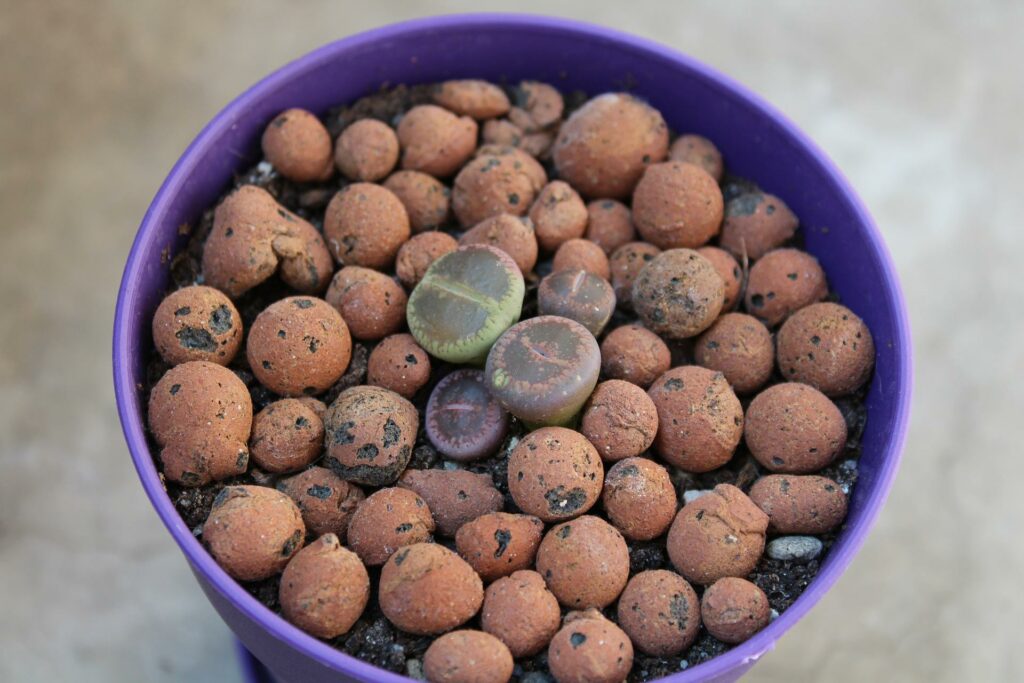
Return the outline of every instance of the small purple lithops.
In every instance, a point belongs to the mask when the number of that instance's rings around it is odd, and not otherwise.
[[[538,289],[538,302],[539,310],[542,315],[555,315],[569,318],[583,325],[595,336],[599,335],[606,325],[615,309],[616,303],[615,293],[608,281],[598,276],[580,269],[554,272],[543,279]]]
[[[504,439],[508,429],[508,414],[490,394],[484,381],[484,373],[478,370],[465,369],[454,371],[438,382],[431,394],[427,404],[425,426],[427,436],[436,449],[449,459],[464,462],[476,460],[492,455]]]

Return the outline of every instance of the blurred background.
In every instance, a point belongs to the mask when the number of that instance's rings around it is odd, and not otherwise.
[[[1024,612],[1021,483],[1024,479],[1024,306],[1020,256],[1024,249],[1024,136],[1021,132],[1024,3],[864,2],[833,5],[787,2],[576,2],[516,2],[516,11],[555,12],[641,34],[693,55],[753,88],[794,120],[834,158],[875,214],[903,278],[915,337],[917,378],[911,432],[900,476],[874,533],[842,581],[750,674],[749,681],[1024,681],[1021,640]],[[286,6],[265,0],[189,2],[0,2],[0,532],[0,681],[238,681],[231,637],[195,584],[179,551],[145,500],[124,444],[114,408],[109,357],[113,307],[122,267],[138,223],[164,176],[192,137],[230,99],[271,70],[329,40],[404,18],[440,13],[504,9],[497,3],[311,0]]]

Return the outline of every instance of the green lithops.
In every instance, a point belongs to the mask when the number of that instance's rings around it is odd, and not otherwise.
[[[407,318],[410,331],[420,345],[432,355],[452,363],[483,363],[491,347],[501,334],[519,320],[525,293],[525,284],[520,270],[509,256],[499,249],[481,245],[463,247],[436,260],[410,295],[407,306]]]

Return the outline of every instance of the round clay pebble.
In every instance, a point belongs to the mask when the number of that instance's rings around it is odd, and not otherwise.
[[[533,656],[543,650],[560,627],[561,615],[558,601],[548,589],[541,574],[531,570],[518,570],[506,577],[497,579],[486,589],[481,616],[481,628],[503,641],[516,658]]]
[[[556,272],[564,270],[582,270],[595,275],[605,280],[610,280],[610,269],[608,259],[601,247],[587,239],[573,238],[562,243],[558,248],[553,259],[552,270]]]
[[[327,207],[324,219],[323,235],[335,259],[342,265],[382,269],[390,268],[401,245],[409,239],[411,232],[409,217],[403,204],[396,195],[383,186],[366,182],[358,182],[346,186],[333,196]]]
[[[747,409],[744,424],[744,440],[753,455],[764,468],[777,472],[803,474],[818,471],[832,462],[845,445],[847,434],[847,424],[840,409],[824,394],[808,385],[792,382],[773,385],[756,396]]]
[[[437,178],[445,178],[451,176],[471,157],[476,146],[478,129],[477,123],[471,117],[459,116],[441,107],[433,105],[417,105],[404,114],[397,127],[396,131],[402,150],[401,165],[403,169],[423,172]]]
[[[319,638],[331,639],[347,633],[364,611],[369,598],[370,584],[366,569],[356,554],[342,547],[337,536],[329,532],[298,552],[284,569],[279,588],[279,599],[283,616],[301,629]]]
[[[314,395],[325,391],[339,379],[348,367],[351,356],[352,343],[348,327],[340,314],[324,300],[305,296],[293,296],[276,301],[261,312],[252,324],[248,337],[246,351],[249,364],[258,381],[272,391],[285,396]]]
[[[723,308],[724,296],[724,284],[711,264],[697,252],[689,249],[671,249],[658,255],[639,272],[633,284],[632,299],[633,308],[649,330],[671,339],[680,339],[695,336],[710,326]]]
[[[631,324],[616,328],[606,335],[600,346],[602,358],[602,371],[608,378],[625,380],[645,389],[671,367],[671,354],[669,348],[659,336],[639,325]]]
[[[600,495],[603,482],[603,465],[595,448],[580,433],[561,427],[544,427],[524,436],[510,454],[508,464],[508,484],[510,494],[520,509],[547,522],[559,521],[576,517],[583,514],[595,504]]]
[[[330,135],[325,127],[316,116],[306,110],[293,108],[285,111],[274,118],[264,131],[261,142],[262,150],[265,158],[282,175],[295,182],[308,182],[324,180],[330,176],[332,168],[331,164],[332,142]]]
[[[658,426],[658,414],[654,403],[641,387],[623,380],[611,379],[598,384],[585,406],[580,423],[580,431],[594,446],[605,461],[616,461],[639,455],[648,449],[654,441]]]
[[[457,249],[460,244],[453,237],[445,233],[432,230],[415,235],[400,247],[396,259],[396,273],[399,280],[404,286],[410,290],[416,286],[422,278],[431,264],[440,257]]]
[[[817,303],[806,307],[791,315],[781,327],[777,336],[777,363],[782,374],[786,379],[811,385],[829,396],[842,396],[854,392],[867,382],[873,369],[875,351],[871,332],[860,318],[846,307],[831,303]]]
[[[346,540],[349,522],[358,505],[366,498],[360,488],[342,479],[328,469],[321,467],[312,467],[300,473],[279,482],[277,488],[294,500],[300,510],[307,530],[317,536],[330,533],[342,540]]]
[[[722,373],[695,366],[680,366],[672,369],[662,375],[653,383],[648,392],[656,407],[659,418],[659,427],[654,445],[658,453],[666,462],[687,472],[707,472],[722,466],[730,460],[743,434],[743,408]]]
[[[164,361],[171,365],[198,360],[227,365],[232,361],[241,345],[242,337],[242,322],[238,311],[225,294],[210,287],[196,285],[180,289],[165,297],[154,314],[152,325],[153,343]]]
[[[738,305],[743,284],[743,272],[738,262],[730,253],[720,248],[711,246],[705,246],[695,250],[702,256],[709,261],[715,270],[723,280],[724,288],[723,311],[731,311]]]
[[[424,674],[429,683],[506,683],[512,676],[514,665],[513,657],[505,644],[497,638],[485,632],[473,630],[456,630],[443,635],[433,641],[426,651],[423,661]]]
[[[751,488],[749,495],[752,501],[769,516],[769,530],[776,533],[797,534],[824,534],[838,527],[847,516],[847,496],[836,482],[826,477],[811,475],[800,476],[782,475],[768,475],[758,479]]]
[[[429,540],[435,527],[429,506],[417,493],[404,488],[390,487],[376,491],[359,504],[350,520],[348,530],[348,545],[368,567],[383,565],[391,555],[402,547]]]
[[[481,515],[459,527],[455,535],[456,545],[459,554],[469,563],[486,583],[517,571],[531,568],[543,533],[544,526],[541,520],[534,516],[496,511]]]
[[[725,577],[717,581],[705,590],[701,603],[701,614],[704,626],[712,636],[728,644],[736,644],[744,642],[767,625],[770,621],[771,611],[767,596],[760,588],[746,579],[734,577]]]
[[[382,185],[396,195],[406,209],[412,231],[416,233],[435,230],[447,222],[450,212],[450,190],[442,183],[431,175],[414,170],[404,170],[393,173]]]
[[[704,585],[709,585],[725,576],[746,576],[755,568],[764,550],[768,517],[739,489],[729,484],[720,484],[711,492],[698,498],[681,509],[670,527],[667,539],[667,550],[673,565],[687,580]]]
[[[561,93],[554,87],[548,84],[536,81],[522,81],[515,90],[515,106],[510,110],[509,115],[510,120],[525,132],[535,132],[549,128],[559,122],[564,110],[564,103]]]
[[[662,161],[668,152],[668,127],[659,112],[633,96],[623,93],[608,93],[593,98],[575,111],[561,127],[553,151],[553,158],[559,175],[586,196],[621,199],[630,195],[647,165]]]
[[[590,515],[585,515],[550,528],[538,548],[536,566],[551,591],[562,605],[571,608],[605,607],[615,601],[627,583],[629,572],[629,555],[626,543],[621,533],[601,518]]]
[[[434,518],[437,531],[442,536],[453,537],[461,526],[486,514],[500,511],[504,501],[489,475],[461,470],[430,469],[426,470],[407,470],[399,480],[398,486],[416,492],[427,504]]]
[[[325,296],[326,301],[338,310],[354,338],[362,340],[376,340],[399,331],[405,322],[405,311],[408,299],[402,287],[390,277],[378,271],[358,266],[345,266],[335,274]]]
[[[645,266],[661,253],[660,249],[645,242],[630,242],[620,247],[614,251],[609,260],[611,280],[618,302],[627,306],[631,305],[633,284],[637,276]]]
[[[318,458],[323,448],[324,430],[322,419],[309,407],[296,399],[286,398],[269,404],[254,416],[252,427],[252,434],[250,440],[250,454],[253,462],[264,471],[275,473],[292,472],[302,469]]]
[[[533,222],[540,248],[546,252],[553,252],[570,239],[582,238],[586,230],[588,214],[585,204],[576,191],[567,183],[561,180],[554,180],[543,187],[529,211],[529,216]]]
[[[745,296],[745,308],[751,314],[771,325],[776,325],[792,313],[810,304],[824,299],[829,294],[825,274],[815,257],[796,249],[778,249],[769,252],[755,262],[749,273]]]
[[[159,452],[159,461],[163,466],[163,474],[166,479],[190,487],[200,486],[245,473],[248,464],[249,452],[244,440],[218,431],[202,432],[169,442]]]
[[[437,383],[431,393],[425,412],[425,429],[427,436],[436,449],[447,458],[464,462],[476,460],[492,455],[504,439],[508,428],[508,414],[490,394],[481,371],[472,369],[462,369],[451,372]]]
[[[613,289],[606,279],[581,269],[557,270],[542,280],[537,293],[539,315],[561,316],[577,322],[585,327],[595,337],[600,334],[614,313],[616,300]]]
[[[761,258],[765,253],[781,246],[795,234],[798,223],[797,218],[785,203],[776,196],[759,192],[754,192],[741,195],[732,199],[726,204],[719,243],[721,247],[733,254],[738,259],[747,258],[753,260]]]
[[[380,573],[379,601],[382,612],[389,621],[403,631],[418,635],[434,635],[450,630],[470,620],[480,609],[483,599],[483,587],[480,578],[467,563],[455,553],[442,546],[431,543],[417,543],[401,549],[391,556]]]
[[[565,625],[554,636],[548,648],[548,661],[550,670],[557,683],[618,683],[625,681],[633,665],[633,645],[625,632],[594,608],[583,612],[570,612],[565,619]]]
[[[603,505],[611,522],[627,539],[644,541],[659,537],[669,528],[677,511],[677,500],[674,486],[666,469],[648,458],[631,457],[618,462],[610,468],[606,476],[602,498]]]
[[[418,412],[411,403],[393,391],[373,386],[358,386],[344,390],[331,405],[324,417],[326,455],[323,462],[345,480],[372,486],[382,486],[396,481],[409,462],[419,426]]]
[[[701,167],[687,163],[670,161],[650,166],[644,173],[633,194],[632,215],[638,232],[644,240],[663,249],[696,248],[706,243],[719,232],[723,217],[723,197],[717,182]]]
[[[597,244],[609,256],[622,246],[635,240],[635,233],[629,208],[621,202],[611,199],[598,199],[587,204],[588,217],[585,238]]]
[[[525,136],[525,132],[518,126],[506,119],[492,119],[485,122],[481,130],[481,139],[484,144],[517,147],[521,148],[522,141]]]
[[[538,246],[533,224],[529,217],[503,213],[485,219],[464,233],[459,239],[459,245],[488,245],[502,250],[512,258],[524,276],[532,271],[538,259]]]
[[[696,641],[701,623],[700,601],[692,586],[678,574],[667,570],[651,570],[641,572],[632,577],[620,597],[617,611],[619,625],[627,634],[635,647],[646,654],[658,657],[670,657],[678,655]]]
[[[714,324],[697,339],[694,346],[695,361],[698,365],[722,373],[737,394],[749,394],[761,388],[770,379],[774,365],[774,347],[771,335],[767,328],[754,317],[740,313],[726,313],[717,319]]]
[[[714,144],[705,137],[694,134],[685,134],[676,139],[669,148],[669,158],[674,161],[689,163],[699,166],[717,182],[721,181],[724,170],[722,155]]]
[[[508,113],[511,105],[507,96],[501,88],[487,81],[473,79],[451,80],[440,83],[432,94],[435,103],[457,114],[469,116],[478,120],[497,118]]]
[[[270,488],[259,486],[226,486],[214,499],[210,513],[203,526],[203,541],[219,565],[234,578],[241,581],[257,581],[279,574],[295,553],[302,548],[306,530],[299,510],[289,496]]]
[[[371,351],[368,362],[367,384],[378,386],[391,390],[408,399],[412,398],[430,379],[431,366],[428,354],[418,345],[412,335],[404,333],[387,336]]]
[[[334,157],[335,164],[341,173],[350,180],[357,182],[375,182],[386,177],[396,165],[399,155],[399,143],[396,133],[386,124],[378,120],[366,118],[356,121],[344,129],[337,140]]]
[[[464,166],[455,179],[452,192],[452,209],[462,227],[474,226],[487,218],[504,213],[521,216],[529,211],[546,178],[546,172],[533,157],[515,148],[494,148],[483,150],[471,161]],[[536,218],[531,216],[536,227]]]

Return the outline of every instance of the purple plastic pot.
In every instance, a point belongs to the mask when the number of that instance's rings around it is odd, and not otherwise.
[[[318,112],[374,91],[383,84],[432,82],[455,77],[474,77],[513,82],[527,78],[551,82],[566,90],[580,89],[592,94],[629,87],[660,109],[673,130],[698,132],[717,142],[731,170],[782,196],[802,220],[807,248],[818,257],[843,302],[864,318],[874,335],[879,357],[867,402],[868,416],[858,479],[845,531],[832,548],[817,578],[791,607],[757,636],[715,659],[671,677],[672,682],[733,681],[745,672],[826,593],[847,567],[871,528],[893,482],[905,436],[911,389],[911,350],[906,310],[890,257],[872,220],[841,174],[819,149],[786,118],[742,86],[672,49],[611,30],[559,19],[517,15],[469,15],[418,20],[371,31],[323,47],[271,74],[225,108],[197,137],[171,171],[144,218],[127,261],[116,309],[112,360],[117,402],[128,446],[143,485],[156,510],[183,551],[207,597],[242,642],[282,681],[393,681],[406,680],[348,656],[295,628],[260,604],[220,569],[179,517],[162,486],[144,434],[144,364],[152,315],[168,284],[166,249],[175,252],[184,245],[177,227],[195,221],[231,183],[232,175],[255,161],[262,127],[278,112],[294,105]]]

